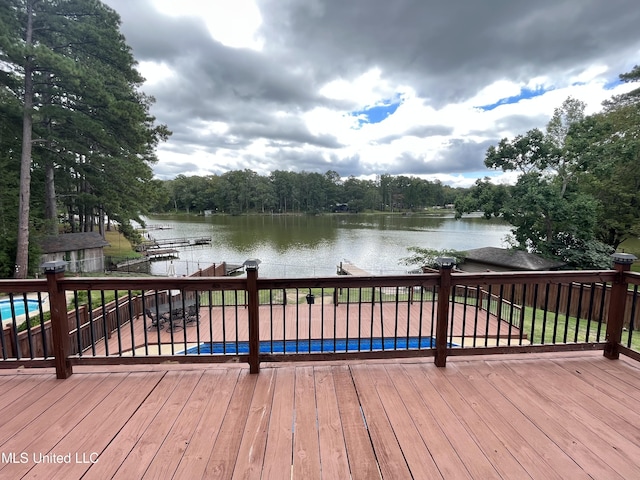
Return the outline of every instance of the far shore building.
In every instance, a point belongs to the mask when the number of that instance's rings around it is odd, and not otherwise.
[[[84,272],[104,272],[105,266],[103,248],[110,245],[98,232],[83,232],[79,233],[71,233],[45,237],[39,242],[42,250],[42,263],[54,261],[65,261],[67,264],[66,270],[69,272],[79,273]]]
[[[491,247],[484,247],[466,251],[465,261],[455,267],[459,270],[466,272],[480,272],[493,271],[497,272],[510,271],[536,271],[557,270],[565,266],[565,263],[547,259],[535,254],[520,250]]]

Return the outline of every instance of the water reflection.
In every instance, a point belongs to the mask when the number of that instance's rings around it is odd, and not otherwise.
[[[409,255],[407,248],[413,246],[440,249],[446,248],[462,250],[487,246],[503,246],[503,239],[509,231],[509,226],[503,222],[470,217],[455,221],[452,215],[432,216],[410,215],[344,215],[309,216],[305,215],[180,217],[165,216],[148,218],[148,223],[166,225],[171,229],[151,231],[153,237],[161,238],[212,236],[212,245],[180,249],[180,259],[174,261],[178,275],[192,274],[197,268],[224,261],[241,264],[246,258],[261,258],[260,275],[272,277],[294,277],[334,275],[339,261],[350,261],[374,274],[391,274],[406,273],[407,267],[400,264],[400,259]],[[164,275],[167,268],[163,261],[152,265],[152,273]]]

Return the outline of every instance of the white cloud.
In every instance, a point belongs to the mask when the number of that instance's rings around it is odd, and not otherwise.
[[[190,16],[201,18],[205,23],[212,37],[224,45],[233,48],[246,48],[256,50],[262,50],[265,41],[258,37],[257,33],[262,23],[262,16],[254,0],[215,0],[211,1],[193,0],[152,0],[158,11],[173,16]]]
[[[497,181],[511,181],[508,175],[481,169],[486,145],[537,127],[543,129],[554,110],[570,95],[587,103],[587,114],[599,111],[603,100],[633,88],[626,84],[607,89],[618,74],[629,70],[640,56],[639,10],[630,8],[633,0],[612,3],[586,2],[579,8],[552,0],[533,2],[493,1],[493,10],[471,2],[465,17],[451,3],[434,0],[353,0],[330,3],[325,0],[103,0],[122,15],[124,32],[131,44],[142,74],[147,78],[143,90],[158,100],[151,113],[176,133],[158,151],[157,175],[165,177],[177,174],[182,163],[185,175],[250,168],[264,175],[271,169],[324,171],[333,167],[341,174],[359,176],[392,172],[423,177],[438,167],[437,178],[452,185],[470,185],[478,177],[489,175]],[[374,123],[360,123],[353,113],[389,103],[400,101],[394,113]],[[518,96],[525,89],[536,95],[487,110],[477,108]],[[455,18],[455,28],[445,23]]]

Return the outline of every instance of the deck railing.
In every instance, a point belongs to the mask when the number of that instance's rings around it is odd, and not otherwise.
[[[629,264],[618,264],[614,270],[567,272],[454,273],[447,269],[421,275],[279,279],[259,278],[257,269],[248,269],[246,277],[133,278],[66,278],[58,265],[52,265],[45,280],[0,280],[0,292],[18,305],[33,297],[41,302],[35,312],[4,317],[0,341],[0,367],[56,367],[58,377],[70,376],[75,365],[177,362],[248,362],[255,373],[263,362],[368,358],[434,356],[437,365],[444,366],[448,355],[512,353],[539,351],[601,349],[612,359],[623,353],[640,360],[640,335],[634,332],[639,320],[638,290],[640,275],[629,271]]]

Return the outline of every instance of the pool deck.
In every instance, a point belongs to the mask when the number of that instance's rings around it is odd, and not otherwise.
[[[363,304],[337,305],[323,303],[311,305],[304,304],[266,305],[260,306],[260,340],[294,340],[351,338],[433,337],[432,321],[435,317],[435,304],[431,302],[398,305],[390,302],[380,305]],[[189,323],[184,328],[180,326],[174,330],[149,328],[150,320],[139,317],[134,321],[133,336],[129,327],[123,326],[119,336],[113,333],[107,344],[100,342],[96,345],[96,355],[112,354],[121,350],[130,355],[132,351],[145,355],[170,354],[182,351],[204,342],[247,341],[249,337],[248,326],[248,310],[243,306],[200,307],[200,324]],[[476,346],[505,344],[509,337],[515,345],[519,342],[519,329],[481,310],[476,325],[476,307],[457,305],[453,308],[454,328],[451,337],[454,343],[461,344],[464,336],[465,346],[473,346],[473,334],[476,327]],[[523,344],[527,344],[526,336],[523,332]]]
[[[0,400],[4,411],[0,419],[0,478],[95,479],[169,478],[358,479],[450,478],[457,479],[640,479],[640,364],[629,359],[607,360],[600,351],[519,355],[451,358],[444,369],[436,367],[431,359],[390,360],[264,365],[259,375],[250,375],[245,365],[156,365],[76,367],[70,379],[57,381],[51,370],[0,370]],[[57,462],[34,463],[43,457]]]

